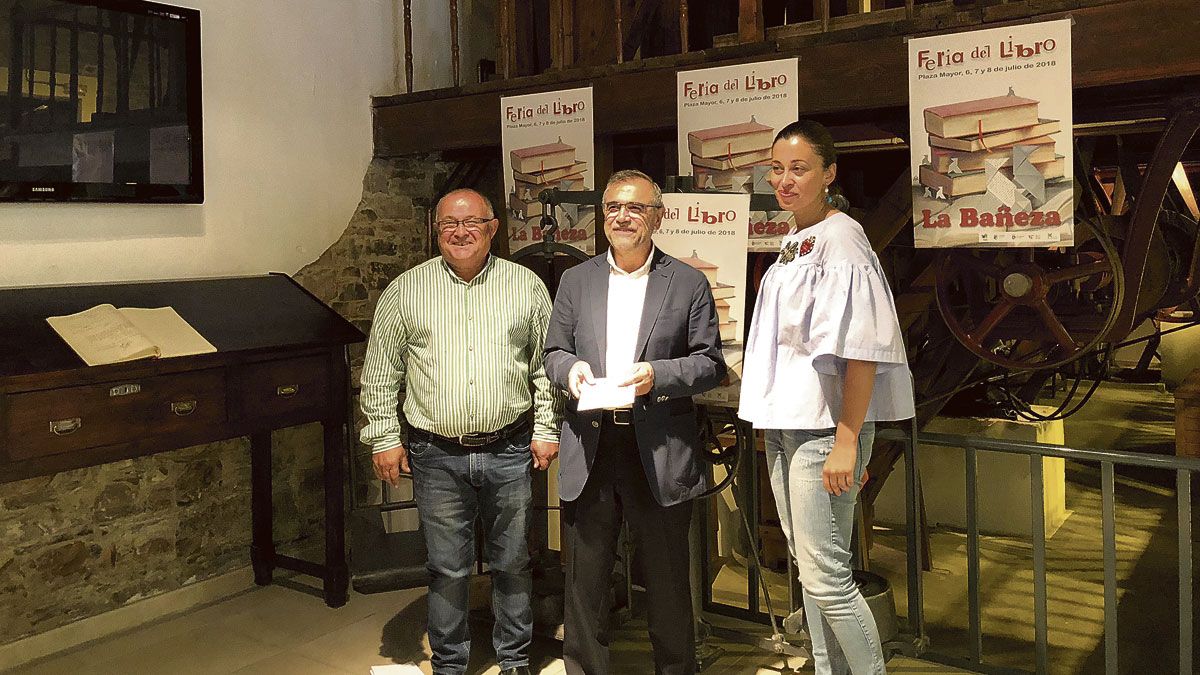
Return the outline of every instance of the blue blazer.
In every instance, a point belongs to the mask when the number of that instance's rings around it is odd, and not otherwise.
[[[721,349],[715,304],[706,278],[701,272],[654,248],[634,360],[649,362],[654,370],[654,385],[649,393],[638,397],[633,406],[633,424],[644,469],[656,501],[666,507],[697,497],[708,487],[707,475],[701,463],[702,441],[692,396],[718,386],[727,371]],[[587,361],[596,377],[605,377],[608,285],[610,270],[606,255],[599,255],[565,272],[559,284],[545,342],[545,369],[551,382],[565,390],[570,369],[579,360]],[[577,411],[575,399],[569,397],[560,439],[559,497],[567,502],[579,498],[596,457],[602,411]]]

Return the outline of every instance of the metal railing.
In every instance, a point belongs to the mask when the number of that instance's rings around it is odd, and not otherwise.
[[[1192,458],[1075,448],[1031,442],[1023,442],[938,433],[922,433],[917,436],[918,445],[964,449],[967,539],[969,664],[985,668],[990,665],[984,660],[980,591],[980,549],[977,460],[980,451],[1028,456],[1030,463],[1031,524],[1033,556],[1035,673],[1049,672],[1047,573],[1043,458],[1058,458],[1099,466],[1101,479],[1103,572],[1104,576],[1104,639],[1105,673],[1118,673],[1117,562],[1115,488],[1116,467],[1140,467],[1174,472],[1178,529],[1179,673],[1193,673],[1193,617],[1192,596],[1193,572],[1191,480],[1193,474],[1200,473],[1200,460]],[[915,545],[917,530],[915,490],[919,471],[910,446],[906,450],[907,478],[907,529],[909,568],[909,626],[918,635],[924,635],[923,598],[919,578],[913,575],[914,562],[919,563],[920,547]],[[921,658],[963,665],[959,659],[929,649]]]

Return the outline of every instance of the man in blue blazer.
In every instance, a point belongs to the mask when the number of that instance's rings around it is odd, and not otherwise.
[[[561,433],[559,486],[566,537],[564,660],[570,675],[607,675],[611,584],[618,531],[624,515],[641,563],[646,585],[648,621],[657,674],[680,675],[695,673],[694,621],[690,596],[688,532],[693,500],[708,487],[701,461],[701,437],[692,396],[716,387],[725,375],[714,300],[705,275],[655,248],[651,239],[662,219],[661,189],[643,172],[628,170],[614,173],[606,186],[602,211],[610,251],[566,271],[559,284],[545,344],[545,367],[550,381],[572,394]],[[600,377],[634,388],[632,404],[608,409],[578,411],[578,395]]]

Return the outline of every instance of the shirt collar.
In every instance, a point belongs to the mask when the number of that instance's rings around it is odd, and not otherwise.
[[[466,285],[472,285],[477,283],[481,283],[493,266],[495,256],[489,253],[484,265],[478,274],[475,275],[470,282],[465,281],[449,266],[444,257],[438,255],[444,269],[454,282]]]
[[[650,253],[642,266],[632,272],[627,272],[619,267],[616,263],[611,248],[607,251],[607,260],[610,267],[610,272],[622,276],[626,276],[635,279],[640,278],[648,274],[649,270],[657,252],[657,248],[652,246]]]

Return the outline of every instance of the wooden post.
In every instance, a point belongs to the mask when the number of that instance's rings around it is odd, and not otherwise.
[[[550,0],[549,5],[550,45],[550,54],[552,68],[560,70],[570,67],[573,62],[573,6],[574,0]]]
[[[681,53],[685,54],[689,52],[689,31],[688,0],[679,0],[679,23],[681,47]]]
[[[623,21],[622,0],[613,0],[614,5],[616,48],[616,61],[619,65],[624,62],[623,51],[624,38]]]
[[[499,0],[498,5],[499,54],[498,67],[500,77],[506,79],[513,77],[514,73],[515,53],[514,55],[515,43],[513,37],[515,13],[513,0]]]
[[[814,0],[814,17],[820,19],[823,32],[827,32],[829,27],[829,14],[830,16],[829,0]]]
[[[575,54],[576,50],[575,45],[574,16],[575,0],[563,0],[561,8],[562,34],[561,45],[562,53],[562,57],[564,68],[573,66],[575,61]]]
[[[413,90],[413,61],[412,38],[412,0],[404,0],[403,24],[404,28],[405,50],[405,68],[406,90],[410,94]]]
[[[562,37],[563,33],[562,18],[562,10],[563,0],[548,0],[548,13],[550,41],[550,52],[551,68],[557,70],[562,69]]]
[[[458,0],[451,0],[449,1],[452,62],[453,85],[457,88],[460,84],[460,57],[459,34],[458,5]]]
[[[765,31],[762,7],[762,0],[739,0],[739,27],[738,34],[740,43],[762,42],[765,38]]]

